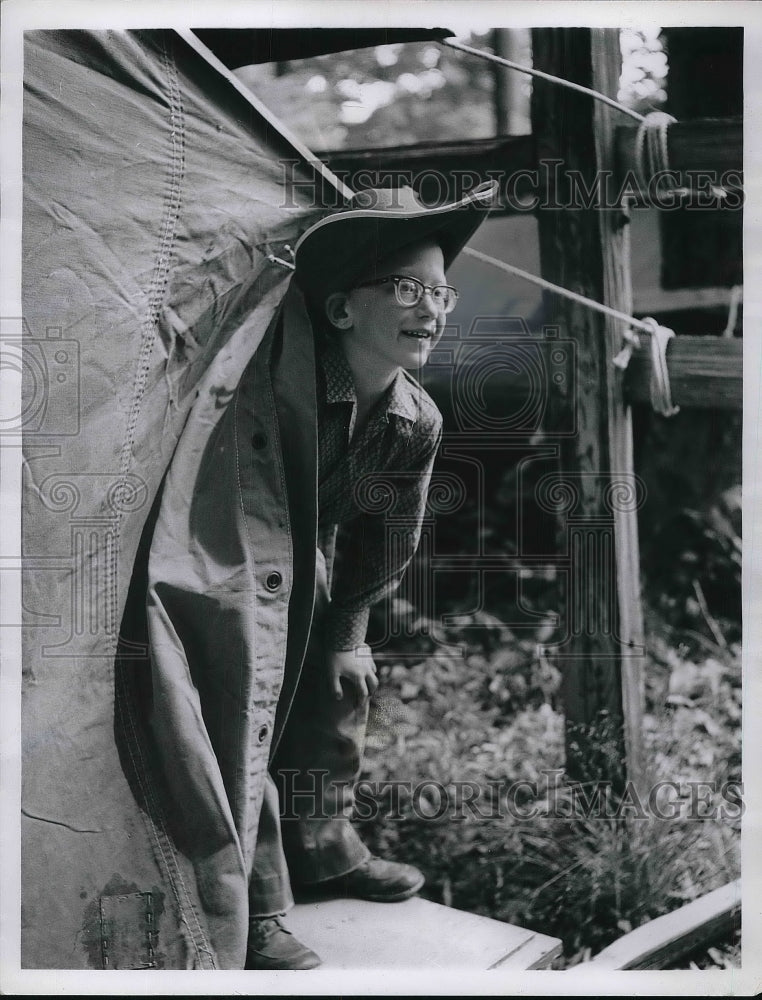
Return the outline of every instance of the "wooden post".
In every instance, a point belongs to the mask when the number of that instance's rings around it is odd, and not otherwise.
[[[494,84],[495,133],[498,136],[522,135],[527,129],[528,101],[525,97],[522,89],[526,78],[512,70],[494,63],[490,63]],[[513,29],[497,28],[492,31],[491,41],[494,54],[515,62],[524,62],[526,57],[522,50],[525,41],[528,37],[527,29]]]
[[[561,440],[560,481],[570,499],[560,518],[560,545],[571,561],[564,597],[566,640],[559,649],[566,727],[567,773],[571,779],[611,781],[620,790],[627,779],[642,785],[642,638],[636,510],[642,494],[633,472],[630,415],[623,398],[622,373],[610,363],[621,343],[621,327],[576,303],[550,296],[546,297],[546,322],[556,324],[578,344],[577,372],[569,372],[571,391],[554,405],[576,407],[577,435]],[[615,118],[591,99],[549,83],[533,82],[532,125],[540,174],[548,179],[546,201],[537,210],[543,276],[553,282],[631,312],[631,294],[622,251],[625,234],[623,213],[590,206],[569,207],[564,177],[573,169],[591,190],[601,170],[613,166]],[[534,29],[533,38],[534,66],[556,75],[615,93],[619,70],[618,32],[581,29]]]

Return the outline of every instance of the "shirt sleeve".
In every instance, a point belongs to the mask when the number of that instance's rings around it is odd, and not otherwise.
[[[368,476],[358,487],[359,515],[339,528],[336,542],[330,604],[326,616],[326,640],[328,647],[338,650],[354,648],[365,641],[371,607],[397,588],[419,544],[431,475],[442,432],[440,419],[424,437],[409,448],[407,457],[398,462],[393,469]]]

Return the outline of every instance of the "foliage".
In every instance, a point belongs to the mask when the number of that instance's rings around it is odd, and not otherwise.
[[[485,611],[462,611],[479,603],[454,575],[439,588],[437,616],[449,615],[449,626],[435,625],[402,596],[374,614],[377,634],[385,624],[396,638],[381,646],[380,687],[372,714],[365,777],[376,782],[438,783],[416,798],[403,790],[397,812],[384,812],[363,824],[365,839],[375,851],[416,864],[426,873],[428,898],[561,937],[567,966],[585,960],[622,934],[738,876],[740,820],[723,798],[722,787],[741,778],[740,577],[740,490],[730,487],[701,507],[658,507],[659,491],[653,491],[651,513],[673,547],[662,561],[651,559],[645,584],[647,628],[645,739],[649,766],[646,785],[672,780],[690,797],[699,782],[710,814],[706,819],[633,815],[625,807],[616,819],[616,799],[603,817],[581,812],[564,780],[554,794],[570,804],[561,816],[554,807],[523,819],[530,806],[548,806],[547,775],[557,775],[564,764],[564,726],[559,695],[561,676],[557,663],[541,652],[552,631],[547,625],[522,634],[503,625],[516,610],[515,596],[504,586],[483,594]],[[485,509],[477,522],[467,504],[438,528],[437,542],[455,550],[478,529],[490,535],[481,540],[515,555],[510,529],[518,502],[511,470],[496,474],[486,467]],[[453,819],[452,810],[434,821],[442,786],[451,805],[467,781],[483,789],[482,819],[469,813]],[[553,575],[526,568],[525,597],[537,611],[552,611],[557,604]],[[490,816],[490,782],[505,788],[519,781],[536,783],[538,791],[517,796],[517,808]],[[736,960],[737,944],[715,949],[719,964]],[[679,493],[685,502],[692,497],[683,478]]]
[[[236,72],[280,118],[314,150],[390,147],[435,140],[488,138],[495,135],[494,78],[491,66],[482,60],[430,42],[376,46],[281,64],[244,67]],[[624,29],[621,34],[623,62],[619,99],[643,113],[664,103],[667,66],[658,28],[648,29]],[[464,43],[493,52],[491,29],[459,36]],[[521,75],[519,86],[526,103],[531,89],[531,80]],[[527,45],[516,61],[531,66],[531,50]]]
[[[489,67],[482,61],[430,42],[419,42],[348,51],[287,63],[276,76],[271,66],[245,67],[237,73],[313,150],[409,144],[430,140],[485,138],[495,133],[492,100],[492,77]],[[487,39],[475,33],[464,38],[465,42],[484,47]]]
[[[716,812],[708,819],[660,819],[649,810],[645,816],[612,797],[601,813],[586,811],[558,773],[563,764],[563,718],[552,706],[558,678],[545,688],[538,682],[534,688],[535,705],[526,698],[531,686],[515,683],[515,678],[531,676],[539,661],[503,628],[500,645],[492,643],[497,625],[485,623],[480,653],[472,630],[461,657],[434,647],[410,663],[386,661],[380,668],[381,684],[372,713],[365,776],[369,781],[406,783],[395,807],[383,800],[379,816],[362,824],[365,841],[378,853],[416,864],[427,874],[426,895],[434,900],[562,937],[566,966],[587,959],[623,933],[736,877],[739,869],[739,820],[720,793],[724,782],[740,780],[740,666],[737,647],[697,662],[682,659],[659,634],[651,634],[646,732],[652,782],[667,779],[688,790],[697,782],[712,783],[701,792]],[[477,799],[481,813],[451,808],[464,784],[504,789],[518,781],[534,783],[538,794],[516,795],[513,808],[500,807],[490,795]],[[438,786],[445,789],[448,812],[434,820],[442,799]],[[430,784],[417,798],[409,791],[425,779]],[[515,709],[503,698],[506,688],[515,696]]]
[[[620,44],[623,62],[618,96],[619,100],[643,114],[656,109],[666,100],[667,57],[664,51],[659,28],[643,29],[628,29],[620,31]]]

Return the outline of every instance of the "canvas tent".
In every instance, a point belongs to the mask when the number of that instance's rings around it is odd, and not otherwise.
[[[224,725],[232,700],[245,724],[244,739],[256,739],[259,721],[240,700],[252,696],[244,589],[233,582],[233,563],[245,574],[247,555],[209,561],[208,550],[247,546],[246,529],[258,512],[233,486],[235,447],[246,428],[229,407],[262,340],[280,330],[283,356],[310,379],[309,329],[288,269],[274,261],[339,195],[327,171],[303,162],[271,117],[257,109],[193,37],[169,30],[27,32],[25,42],[23,276],[23,583],[22,968],[241,968],[246,936],[245,857],[253,850],[258,802],[231,808],[229,782],[246,789],[251,774],[224,774]],[[234,636],[237,685],[215,693],[220,734],[212,747],[187,650],[230,654]],[[165,642],[166,690],[152,689],[146,651],[146,594],[152,592],[153,635]],[[298,423],[303,399],[285,387],[284,398],[294,435],[310,433]],[[314,577],[307,569],[295,576],[292,600],[310,604]],[[160,747],[146,720],[151,713],[167,720],[172,745]],[[316,501],[306,488],[292,519],[307,516]],[[208,461],[214,440],[229,444],[221,461]],[[246,51],[263,33],[242,33],[235,39]],[[298,661],[300,636],[289,635],[289,657]],[[176,578],[192,593],[173,604]],[[278,678],[265,677],[271,703],[278,696]],[[162,557],[160,582],[149,559],[157,551]],[[172,757],[174,789],[166,783],[166,757]],[[290,441],[282,441],[281,461],[289,462]],[[209,581],[221,564],[229,574]]]

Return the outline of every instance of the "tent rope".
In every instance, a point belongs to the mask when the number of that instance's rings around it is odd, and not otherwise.
[[[645,116],[600,92],[557,76],[512,61],[480,49],[474,48],[452,38],[440,39],[440,44],[468,53],[525,74],[540,78],[586,95],[607,105],[633,118],[639,122],[645,122]]]
[[[671,389],[666,358],[667,345],[670,339],[675,336],[674,331],[660,325],[651,317],[638,319],[618,310],[551,282],[546,279],[466,246],[462,253],[530,282],[548,291],[576,302],[591,310],[624,322],[627,326],[622,335],[627,344],[611,362],[620,368],[626,368],[634,348],[640,346],[640,340],[633,328],[649,334],[651,349],[651,373],[650,388],[651,402],[655,411],[664,416],[673,416],[680,408],[672,404]]]
[[[725,329],[721,335],[724,338],[733,338],[738,318],[738,312],[743,300],[743,285],[733,285],[730,291],[730,296],[728,318]]]
[[[290,260],[286,260],[274,254],[267,243],[262,247],[258,247],[269,262],[277,264],[291,271],[295,271],[295,252],[289,244],[284,244],[283,250],[289,254]]]
[[[638,127],[634,143],[635,172],[639,185],[644,192],[648,189],[650,180],[657,177],[665,182],[672,192],[681,197],[688,197],[691,192],[689,187],[678,185],[670,168],[667,135],[669,126],[677,121],[672,115],[662,111],[652,111],[645,116]],[[723,200],[727,195],[727,190],[719,185],[714,184],[709,187],[716,200]]]
[[[295,264],[278,257],[272,253],[265,254],[267,260],[273,263],[277,264],[286,268],[292,271],[296,270],[295,269]]]
[[[666,359],[667,343],[675,336],[674,331],[658,324],[656,320],[651,317],[646,317],[644,321],[651,325],[651,335],[650,339],[651,355],[650,397],[652,406],[655,411],[663,416],[668,417],[675,415],[681,408],[672,404],[670,382]]]
[[[649,180],[657,176],[666,180],[672,192],[681,197],[689,197],[691,188],[678,185],[670,173],[667,138],[668,126],[677,122],[673,116],[661,111],[653,111],[644,115],[593,88],[589,88],[571,81],[470,46],[451,38],[440,39],[440,44],[456,49],[525,74],[536,77],[588,96],[615,109],[639,122],[635,143],[636,174],[641,189],[645,191],[649,186]],[[711,192],[718,201],[727,197],[727,190],[720,185],[710,185]]]
[[[546,290],[577,302],[588,308],[624,322],[629,327],[633,327],[647,333],[651,332],[651,325],[626,313],[553,283],[539,276],[486,254],[471,247],[465,246],[462,253],[489,264],[534,284]],[[634,341],[637,347],[639,343],[635,334],[630,333],[624,335]]]
[[[662,111],[653,111],[643,118],[637,130],[634,147],[635,171],[639,186],[644,190],[648,189],[649,179],[658,173],[665,173],[669,171],[669,159],[667,137],[668,126],[676,121],[674,117]],[[683,188],[679,191],[688,194],[687,190]],[[673,191],[677,186],[672,184]]]
[[[681,196],[689,196],[690,189],[678,186],[670,171],[667,135],[669,125],[677,122],[674,117],[658,110],[643,115],[598,91],[559,77],[448,38],[440,40],[442,44],[486,60],[586,95],[639,121],[635,142],[635,170],[640,188],[647,191],[651,179],[657,176],[667,178],[673,192]],[[544,289],[577,302],[588,308],[624,322],[627,326],[622,332],[624,346],[611,362],[622,370],[627,367],[634,348],[641,344],[633,328],[649,333],[651,349],[651,369],[650,390],[651,402],[655,411],[665,416],[672,416],[680,410],[672,404],[669,376],[666,360],[667,343],[675,336],[674,331],[660,325],[651,317],[641,320],[509,264],[466,246],[462,252],[533,283]],[[721,187],[713,186],[712,191],[716,198],[723,199],[727,192]]]

